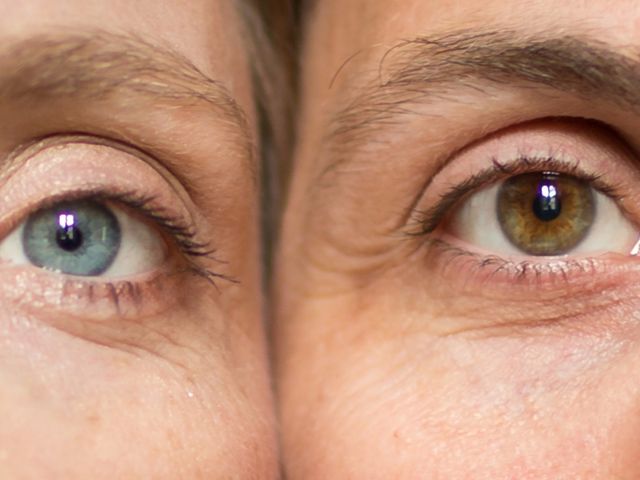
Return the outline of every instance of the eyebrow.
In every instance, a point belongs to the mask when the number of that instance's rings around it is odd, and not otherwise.
[[[64,99],[106,100],[114,95],[132,94],[132,107],[135,107],[135,97],[143,97],[158,105],[177,106],[189,106],[204,105],[248,135],[246,114],[223,85],[205,74],[183,55],[166,47],[153,44],[134,36],[92,31],[64,35],[44,34],[8,44],[0,51],[0,101],[30,100],[37,101]]]
[[[640,63],[635,59],[620,53],[603,42],[582,37],[545,35],[529,36],[513,31],[500,31],[477,32],[462,31],[436,37],[420,37],[402,42],[390,49],[381,60],[377,80],[365,87],[332,117],[327,141],[330,146],[354,146],[365,142],[387,125],[397,122],[398,117],[411,113],[411,106],[451,96],[465,87],[477,90],[482,94],[482,85],[492,84],[529,87],[537,85],[588,99],[596,98],[608,101],[626,110],[640,110]]]

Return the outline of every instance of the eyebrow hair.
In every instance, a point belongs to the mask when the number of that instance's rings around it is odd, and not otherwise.
[[[466,87],[481,91],[483,85],[490,84],[521,86],[539,85],[587,99],[594,98],[604,99],[626,110],[640,110],[640,63],[635,59],[617,52],[604,42],[570,35],[558,37],[542,34],[527,36],[514,31],[493,31],[479,32],[459,31],[442,36],[417,38],[404,41],[393,47],[383,56],[379,68],[379,75],[375,82],[367,86],[333,116],[327,139],[330,145],[342,146],[362,143],[401,116],[411,112],[410,106],[446,96]]]
[[[228,91],[222,84],[206,75],[182,54],[168,48],[153,44],[135,36],[92,31],[69,34],[43,34],[14,42],[5,42],[5,46],[0,53],[0,100],[30,100],[37,101],[66,98],[96,100],[106,99],[115,94],[129,93],[150,98],[153,102],[172,106],[193,106],[201,103],[213,109],[225,120],[235,124],[239,130],[248,134],[246,115]]]

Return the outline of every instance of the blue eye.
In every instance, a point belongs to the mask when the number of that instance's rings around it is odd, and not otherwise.
[[[121,227],[114,213],[104,205],[90,201],[80,201],[76,202],[64,202],[37,212],[29,217],[24,226],[21,240],[24,254],[33,265],[71,275],[92,276],[103,274],[113,263],[120,248],[121,240]]]
[[[131,211],[112,202],[104,202],[88,199],[73,201],[63,201],[52,206],[35,211],[4,237],[0,239],[0,265],[31,266],[52,272],[77,276],[119,278],[151,272],[162,266],[168,257],[169,251],[163,237],[158,230]]]

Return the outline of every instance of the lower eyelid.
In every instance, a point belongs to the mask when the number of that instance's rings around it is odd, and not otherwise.
[[[443,322],[439,327],[446,334],[464,333],[486,335],[526,335],[529,339],[534,327],[539,334],[565,335],[570,334],[620,335],[622,339],[635,334],[638,326],[634,316],[638,308],[640,277],[640,258],[614,254],[609,254],[588,258],[562,259],[545,263],[511,262],[463,250],[445,240],[434,240],[429,242],[420,267],[421,278],[438,279],[429,283],[429,301]]]
[[[126,319],[139,320],[146,317],[158,315],[177,306],[181,301],[184,290],[186,275],[193,275],[184,268],[174,265],[167,265],[161,270],[133,279],[126,279],[111,281],[97,281],[91,278],[67,276],[27,266],[6,265],[0,265],[0,304],[7,309],[13,309],[33,315],[37,318],[44,318],[48,321],[58,319],[64,322],[75,320],[82,321],[102,321],[118,319]]]
[[[640,275],[640,258],[614,253],[609,253],[592,256],[525,258],[505,258],[478,250],[451,237],[444,236],[428,240],[426,246],[426,265],[433,277],[442,279],[439,284],[449,296],[454,292],[472,292],[485,298],[493,298],[497,300],[512,300],[519,295],[525,298],[531,298],[533,287],[538,298],[546,298],[550,301],[575,295],[583,294],[587,290],[605,289],[609,286],[631,281],[637,283]]]

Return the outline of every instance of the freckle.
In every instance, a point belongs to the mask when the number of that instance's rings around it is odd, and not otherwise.
[[[100,423],[101,418],[100,417],[98,414],[91,414],[86,417],[87,422],[94,425]]]
[[[119,367],[129,367],[134,363],[133,359],[128,356],[127,357],[123,357],[116,359],[113,360],[114,364],[118,366]]]

